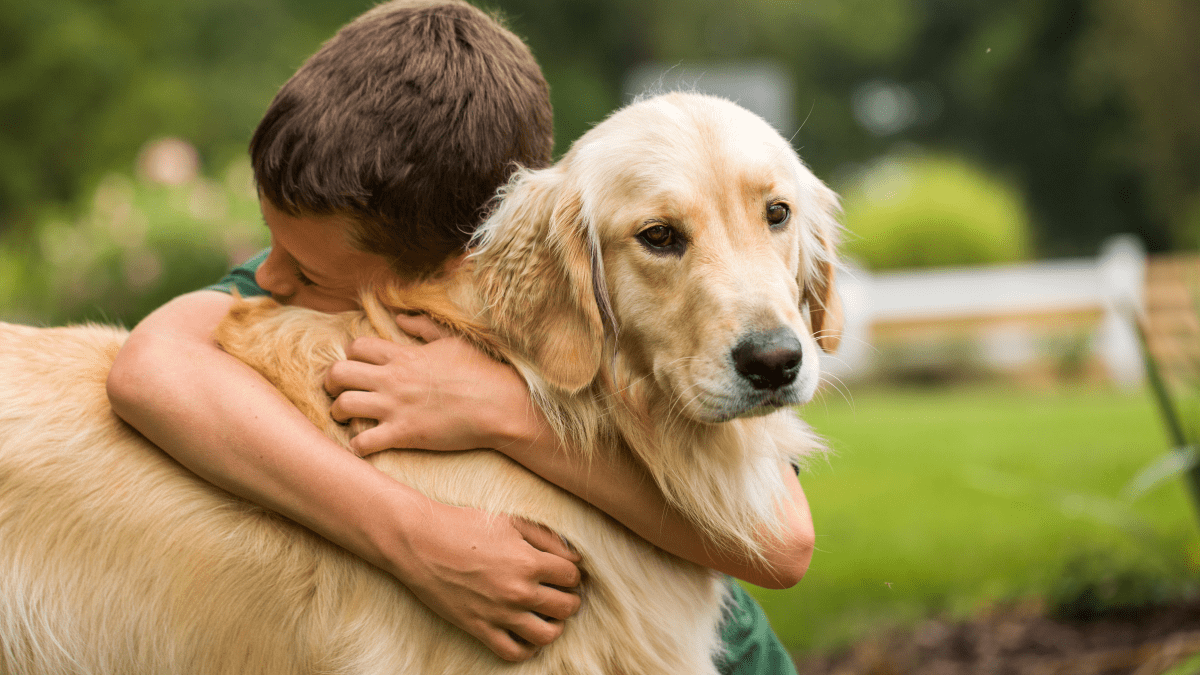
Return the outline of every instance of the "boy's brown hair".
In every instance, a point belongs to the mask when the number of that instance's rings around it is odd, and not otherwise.
[[[467,243],[491,198],[518,165],[533,167],[548,165],[552,149],[552,118],[547,85],[528,47],[492,17],[460,0],[395,0],[372,9],[349,24],[321,47],[278,92],[252,137],[249,151],[261,196],[291,215],[339,215],[349,217],[354,246],[387,257],[394,271],[407,279],[428,274]]]

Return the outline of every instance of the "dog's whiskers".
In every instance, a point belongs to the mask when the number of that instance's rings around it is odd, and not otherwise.
[[[841,377],[832,374],[824,373],[822,376],[822,381],[828,383],[834,390],[838,392],[853,410],[854,403],[853,398],[850,392],[849,388]]]
[[[868,347],[873,352],[877,355],[880,353],[878,348],[867,340],[862,338],[842,333],[841,340],[848,343],[852,342],[856,344]],[[814,332],[814,337],[820,338],[821,337],[837,335],[839,331],[822,329]],[[827,353],[826,356],[832,356]]]
[[[673,426],[682,420],[684,409],[693,401],[704,393],[697,394],[685,403],[682,401],[683,395],[687,394],[693,389],[699,387],[699,383],[692,383],[677,396],[671,397],[670,401],[666,414],[666,424]]]
[[[810,106],[810,109],[804,120],[801,124],[788,140],[789,140],[789,144],[793,143],[795,138],[804,127],[815,109],[816,100],[814,99],[812,106]]]
[[[680,392],[678,396],[672,398],[671,404],[667,412],[669,422],[674,423],[677,419],[681,419],[686,409],[696,400],[708,393],[703,389],[697,394],[685,402],[682,398],[692,390],[703,387],[700,382],[692,382],[686,389]],[[691,361],[702,361],[701,357],[695,356],[683,356],[675,359],[665,365],[664,370],[676,367],[680,363]]]

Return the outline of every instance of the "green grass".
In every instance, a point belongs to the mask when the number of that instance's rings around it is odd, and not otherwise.
[[[1146,394],[1093,390],[1046,393],[957,389],[855,393],[850,404],[833,391],[802,410],[802,415],[828,440],[835,453],[813,463],[801,478],[813,510],[818,549],[807,577],[796,588],[776,592],[754,589],[782,640],[794,650],[837,647],[876,628],[912,622],[934,613],[965,614],[994,602],[1049,595],[1061,582],[1065,569],[1082,555],[1102,555],[1180,576],[1195,576],[1198,543],[1196,520],[1178,479],[1129,504],[1121,499],[1121,489],[1139,470],[1169,447],[1153,406]]]

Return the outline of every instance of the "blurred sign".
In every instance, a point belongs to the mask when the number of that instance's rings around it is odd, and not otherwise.
[[[692,91],[714,95],[732,100],[762,117],[786,138],[790,138],[798,130],[794,110],[794,95],[790,77],[777,63],[770,61],[727,61],[700,64],[696,63],[680,63],[646,62],[635,67],[626,76],[624,86],[626,100],[643,95],[652,95],[674,91]]]

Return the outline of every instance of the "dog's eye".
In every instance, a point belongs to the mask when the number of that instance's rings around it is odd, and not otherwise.
[[[766,217],[768,222],[772,228],[778,228],[785,224],[790,218],[790,209],[786,203],[780,202],[775,202],[767,206]]]
[[[645,246],[657,253],[671,253],[678,254],[682,253],[685,243],[682,236],[672,227],[661,224],[656,224],[640,232],[637,236]]]

